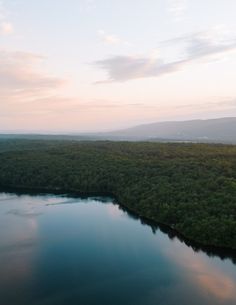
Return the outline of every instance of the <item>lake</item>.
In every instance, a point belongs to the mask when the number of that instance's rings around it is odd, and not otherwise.
[[[112,198],[102,197],[78,198],[67,195],[21,195],[5,193],[0,193],[0,304],[5,305],[149,305],[201,305],[236,304],[236,256],[227,254],[201,250],[197,251],[192,245],[187,245],[172,233],[166,234],[160,228],[146,223],[126,212],[113,202]]]

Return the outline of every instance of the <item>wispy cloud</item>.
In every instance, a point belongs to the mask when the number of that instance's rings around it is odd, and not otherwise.
[[[0,50],[0,117],[13,119],[16,118],[27,117],[32,119],[33,117],[37,118],[50,115],[54,117],[58,115],[62,119],[67,115],[80,116],[86,114],[87,117],[91,113],[113,111],[125,109],[132,109],[138,107],[142,107],[142,104],[136,103],[121,103],[118,101],[111,101],[88,98],[84,99],[78,96],[72,97],[62,93],[67,80],[57,77],[51,76],[42,69],[40,69],[41,64],[47,59],[43,56],[33,53],[18,51]]]
[[[219,110],[223,110],[232,109],[232,110],[236,108],[236,98],[234,97],[227,97],[215,98],[213,97],[212,96],[211,101],[205,100],[203,104],[203,102],[201,103],[190,104],[180,105],[175,106],[175,109],[184,110],[194,110],[194,112],[198,111],[207,110],[205,111],[211,110],[209,111]]]
[[[110,79],[103,81],[99,81],[96,83],[107,83],[116,81],[121,82],[133,79],[149,77],[154,77],[168,73],[173,72],[177,69],[177,65],[173,64],[174,63],[169,64],[165,64],[162,60],[154,59],[151,57],[127,56],[113,56],[113,57],[103,60],[95,62],[95,65],[104,70],[108,73]]]
[[[156,77],[178,71],[182,69],[187,65],[202,59],[210,59],[212,56],[225,54],[225,53],[236,49],[236,37],[217,37],[208,31],[209,32],[193,33],[193,34],[175,38],[164,43],[171,45],[176,44],[181,44],[181,53],[177,55],[177,59],[175,60],[169,61],[164,58],[149,56],[114,56],[101,60],[95,62],[94,65],[106,71],[109,77],[108,80],[96,82],[99,83],[118,82],[122,82],[133,79],[152,77]]]
[[[121,43],[121,39],[119,39],[116,35],[108,34],[103,30],[99,30],[97,33],[100,39],[104,42],[108,44],[112,44],[112,45]]]
[[[58,90],[65,86],[66,80],[48,75],[47,73],[39,69],[38,67],[45,58],[39,55],[25,52],[1,50],[0,51],[0,109],[2,113],[11,113],[13,108],[18,109],[22,103],[34,102],[40,99],[50,97],[48,96],[56,95]]]
[[[132,46],[132,43],[129,42],[122,39],[116,35],[108,33],[107,33],[103,30],[98,30],[97,33],[98,36],[103,43],[110,45],[122,45],[122,44],[126,46]]]
[[[214,55],[214,54],[227,52],[228,50],[235,49],[236,43],[236,36],[232,35],[232,33],[228,31],[223,26],[219,26],[204,32],[198,32],[178,37],[162,42],[164,44],[171,46],[178,44],[183,45],[183,49],[186,54],[186,59],[191,59],[199,58],[210,55]]]

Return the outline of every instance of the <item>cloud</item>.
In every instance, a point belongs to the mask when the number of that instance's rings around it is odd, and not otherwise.
[[[210,32],[193,33],[195,34],[175,38],[164,42],[168,46],[172,47],[177,44],[181,46],[181,52],[177,55],[175,60],[169,61],[160,57],[146,56],[112,56],[106,59],[94,62],[95,66],[100,68],[107,72],[109,78],[104,81],[99,81],[96,83],[122,82],[134,79],[152,77],[157,77],[178,71],[182,69],[187,65],[193,63],[198,60],[209,59],[213,56],[218,56],[230,51],[236,50],[236,37],[217,37]],[[159,45],[163,45],[163,41],[162,43]]]
[[[94,62],[97,66],[108,72],[109,76],[109,80],[98,82],[96,83],[107,83],[117,81],[121,82],[133,79],[148,77],[152,77],[157,76],[175,71],[177,67],[173,64],[166,64],[159,60],[154,59],[151,57],[126,56],[125,56],[114,56],[104,60]]]
[[[41,55],[27,52],[3,50],[0,49],[0,106],[1,128],[6,129],[4,125],[11,126],[18,124],[18,126],[24,126],[28,124],[32,126],[43,126],[43,122],[47,122],[48,125],[58,124],[58,126],[66,120],[70,123],[69,117],[73,118],[73,124],[81,124],[77,121],[79,117],[81,122],[86,123],[86,118],[96,117],[97,113],[101,116],[105,113],[126,111],[143,106],[137,103],[122,103],[118,101],[97,100],[91,99],[84,99],[78,96],[69,96],[63,92],[67,80],[49,75],[41,66],[47,58]]]
[[[99,38],[104,42],[107,44],[111,44],[113,45],[121,43],[121,41],[117,36],[109,34],[106,34],[105,31],[101,30],[99,30],[98,33]]]
[[[6,36],[11,34],[14,32],[14,28],[13,25],[9,22],[4,21],[0,23],[0,35]]]
[[[37,54],[26,52],[18,51],[0,50],[0,108],[1,126],[7,123],[17,121],[22,126],[28,122],[31,124],[37,123],[42,125],[41,120],[49,120],[47,124],[54,124],[52,120],[47,118],[59,118],[62,122],[67,117],[72,116],[75,123],[79,116],[80,120],[85,116],[88,117],[97,113],[101,113],[109,111],[122,111],[122,109],[132,109],[141,105],[134,103],[121,103],[118,101],[113,101],[86,99],[77,96],[73,97],[64,94],[64,88],[67,80],[49,75],[41,67],[46,59],[45,57]]]
[[[183,109],[202,110],[210,110],[227,109],[232,109],[232,110],[236,108],[236,98],[234,97],[227,97],[225,98],[221,98],[214,101],[205,101],[204,103],[198,104],[194,104],[182,105],[176,106],[176,109]]]
[[[101,41],[105,43],[105,44],[114,45],[120,45],[122,44],[126,46],[133,46],[133,44],[127,41],[123,40],[117,36],[113,34],[109,34],[107,33],[103,30],[99,30],[98,29],[97,34]]]
[[[36,66],[40,64],[45,58],[39,55],[25,52],[15,51],[0,50],[0,94],[4,94],[12,96],[16,93],[25,93],[29,92],[32,93],[34,92],[40,95],[51,92],[52,90],[60,88],[61,86],[65,84],[65,80],[58,78],[50,76],[46,73],[41,71]]]
[[[233,37],[222,35],[221,36],[219,31],[217,34],[216,30],[209,30],[211,31],[203,32],[195,33],[195,34],[175,39],[175,43],[179,41],[186,45],[186,50],[188,58],[186,59],[192,60],[204,57],[210,55],[215,55],[224,53],[228,51],[236,49],[236,37]]]
[[[141,103],[121,103],[118,101],[113,101],[90,99],[83,99],[79,97],[71,97],[51,96],[53,97],[43,98],[37,100],[38,104],[37,111],[41,111],[43,113],[48,114],[50,113],[56,115],[60,114],[64,115],[79,114],[84,113],[97,112],[102,111],[100,112],[108,111],[126,109],[133,109],[139,107],[146,106]]]
[[[4,50],[0,50],[0,104],[1,124],[4,125],[3,118],[8,118],[14,122],[14,118],[19,119],[26,114],[30,117],[44,113],[45,103],[49,98],[56,98],[59,90],[63,88],[66,82],[66,80],[48,75],[48,74],[40,69],[36,66],[40,65],[45,58],[36,54],[16,51],[16,52]]]

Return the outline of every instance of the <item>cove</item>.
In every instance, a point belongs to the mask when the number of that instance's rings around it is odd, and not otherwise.
[[[6,193],[2,192],[0,196],[0,304],[9,305],[61,305],[70,304],[93,305],[157,305],[161,304],[172,305],[227,304],[232,305],[236,303],[236,257],[233,252],[229,255],[226,253],[200,249],[179,239],[164,228],[141,220],[115,204],[113,199],[108,197],[97,197],[79,198],[69,195],[34,195]]]

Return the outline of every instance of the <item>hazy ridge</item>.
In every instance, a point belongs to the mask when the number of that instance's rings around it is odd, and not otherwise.
[[[17,138],[32,139],[65,140],[70,140],[83,141],[92,140],[133,141],[181,141],[185,141],[213,143],[229,143],[236,144],[236,118],[232,117],[233,118],[224,118],[201,120],[175,121],[160,122],[135,126],[130,128],[109,132],[87,133],[55,134],[44,134],[28,133],[22,134],[0,133],[0,139]]]

